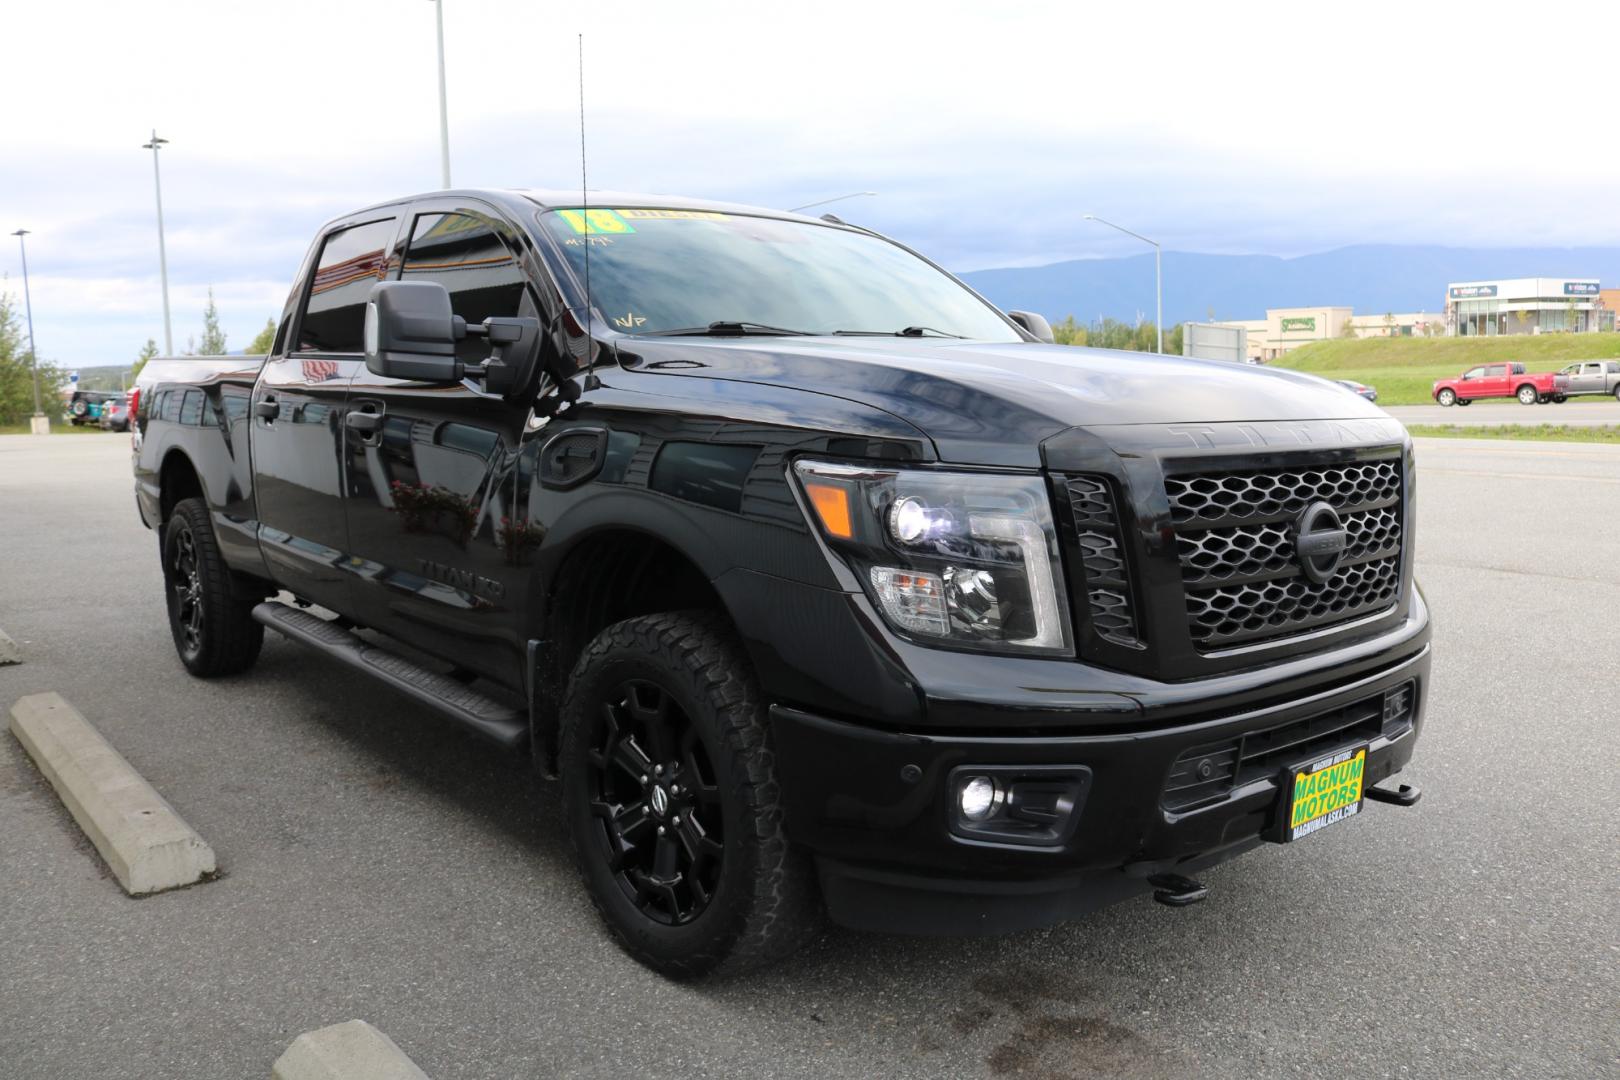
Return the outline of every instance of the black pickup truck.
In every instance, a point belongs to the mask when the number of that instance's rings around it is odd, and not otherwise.
[[[1177,906],[1205,898],[1197,872],[1267,841],[1287,843],[1357,814],[1369,800],[1410,806],[1416,788],[1384,783],[1411,758],[1429,685],[1429,615],[1413,576],[1414,478],[1411,444],[1399,422],[1321,379],[1227,363],[1054,346],[1040,316],[1001,312],[916,252],[843,221],[658,196],[459,191],[403,199],[353,213],[322,228],[298,273],[268,357],[152,385],[140,396],[136,488],[141,519],[159,534],[171,630],[184,667],[204,678],[248,669],[268,627],[532,759],[540,774],[557,777],[588,895],[629,953],[670,976],[749,968],[786,954],[828,913],[839,924],[884,931],[985,934],[1047,924],[1138,894]]]

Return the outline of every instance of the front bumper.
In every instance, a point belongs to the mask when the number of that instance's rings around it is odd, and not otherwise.
[[[1186,751],[1245,736],[1254,737],[1355,707],[1410,682],[1414,691],[1408,724],[1401,730],[1339,737],[1368,743],[1367,785],[1377,784],[1406,766],[1420,732],[1429,684],[1430,654],[1426,631],[1378,667],[1277,701],[1241,705],[1211,699],[1202,710],[1182,705],[1172,720],[1143,720],[1078,733],[1020,730],[1015,716],[978,702],[986,721],[978,730],[1003,734],[883,731],[796,709],[776,707],[772,719],[790,838],[815,854],[830,915],[845,926],[892,932],[944,934],[995,933],[1046,925],[1149,890],[1151,875],[1194,872],[1255,847],[1273,828],[1286,803],[1284,761],[1263,775],[1239,774],[1230,790],[1188,809],[1166,810],[1164,791],[1174,763]],[[1074,812],[1079,820],[1067,839],[1052,847],[1017,846],[966,839],[952,833],[948,776],[960,766],[999,766],[1065,766],[1086,773],[1085,796]],[[1287,759],[1289,768],[1317,757],[1321,741],[1301,760]]]

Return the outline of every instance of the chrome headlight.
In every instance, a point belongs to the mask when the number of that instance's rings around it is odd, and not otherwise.
[[[801,460],[792,467],[823,536],[856,573],[886,621],[897,631],[929,642],[1005,652],[1066,653],[1072,646],[1056,533],[1045,483],[1040,476],[880,468]]]

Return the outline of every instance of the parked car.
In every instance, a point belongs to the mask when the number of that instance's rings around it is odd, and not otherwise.
[[[91,426],[99,424],[103,407],[108,401],[122,396],[119,392],[75,390],[68,397],[65,403],[66,417],[71,424],[77,426]]]
[[[1372,387],[1354,380],[1342,380],[1334,380],[1340,385],[1370,402],[1376,402],[1378,398],[1377,391]]]
[[[1528,373],[1522,362],[1488,364],[1471,368],[1458,377],[1436,380],[1432,387],[1432,395],[1437,403],[1444,406],[1469,404],[1473,401],[1486,398],[1517,398],[1521,404],[1529,405],[1562,399],[1566,393],[1569,380],[1563,373]]]
[[[979,934],[1045,925],[1135,895],[1182,907],[1208,895],[1195,874],[1268,841],[1291,842],[1357,817],[1365,801],[1411,805],[1415,788],[1383,786],[1410,761],[1430,692],[1429,612],[1413,578],[1412,444],[1400,422],[1316,377],[1166,356],[1056,346],[1040,315],[999,311],[937,266],[868,229],[766,209],[629,194],[583,211],[577,193],[458,191],[396,200],[337,219],[320,229],[292,286],[271,353],[223,370],[164,364],[143,387],[134,483],[141,520],[159,533],[169,627],[183,667],[198,678],[244,671],[256,661],[266,627],[561,775],[560,803],[587,894],[623,948],[672,977],[757,966],[790,952],[815,925],[819,906],[843,924],[890,932]],[[1394,836],[1364,862],[1402,858]],[[1333,888],[1303,867],[1296,888]]]
[[[129,429],[130,416],[128,395],[120,394],[109,399],[101,405],[98,425],[104,430],[125,431]]]
[[[1611,395],[1620,400],[1620,361],[1610,360],[1606,361],[1585,361],[1567,366],[1560,373],[1569,379],[1565,393],[1569,396],[1596,395]]]

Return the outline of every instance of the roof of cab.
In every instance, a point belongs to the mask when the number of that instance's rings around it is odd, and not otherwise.
[[[757,216],[766,216],[826,224],[819,218],[779,209],[671,195],[592,190],[587,193],[589,206],[699,210]],[[526,202],[542,209],[580,207],[581,201],[579,189],[488,189],[458,188],[427,192],[391,199],[348,213],[328,224],[380,209],[391,208],[422,199],[466,196],[482,198],[517,210],[517,203]]]

